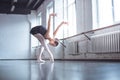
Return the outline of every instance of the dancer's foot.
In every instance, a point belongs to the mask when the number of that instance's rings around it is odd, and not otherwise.
[[[46,61],[44,60],[39,59],[36,61],[43,63]]]
[[[54,62],[54,59],[49,60],[52,62]]]

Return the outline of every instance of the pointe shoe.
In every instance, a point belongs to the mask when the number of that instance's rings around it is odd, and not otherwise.
[[[36,61],[43,63],[45,62],[45,60],[41,60],[39,59]]]
[[[52,62],[54,62],[54,59],[49,60]]]

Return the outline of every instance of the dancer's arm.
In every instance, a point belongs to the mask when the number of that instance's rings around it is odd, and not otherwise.
[[[55,37],[60,27],[64,24],[68,24],[69,23],[62,21],[64,22],[61,22],[53,33],[53,37]]]
[[[52,15],[53,17],[57,15],[54,13],[53,13],[49,15],[48,23],[48,27],[47,31],[45,35],[46,38],[50,38],[50,33],[51,23],[51,19]]]

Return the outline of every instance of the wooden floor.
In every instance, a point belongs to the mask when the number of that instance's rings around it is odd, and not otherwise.
[[[1,60],[0,63],[0,80],[120,80],[120,62],[116,62],[100,61],[56,61],[53,63],[49,62],[43,63],[39,63],[35,60]]]

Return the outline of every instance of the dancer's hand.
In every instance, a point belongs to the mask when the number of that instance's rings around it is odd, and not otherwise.
[[[55,13],[51,13],[50,16],[57,16],[57,14]]]
[[[68,26],[68,22],[62,21],[61,25],[62,24],[67,24]]]

